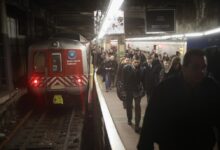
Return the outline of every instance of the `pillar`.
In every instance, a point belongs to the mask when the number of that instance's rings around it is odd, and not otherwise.
[[[118,55],[117,53],[118,57],[119,58],[124,57],[125,53],[125,35],[119,35],[118,38]]]
[[[9,39],[8,35],[7,22],[6,5],[5,0],[1,0],[0,3],[0,12],[1,34],[1,39],[3,51],[3,59],[5,66],[5,68],[1,68],[1,69],[5,69],[5,77],[4,77],[6,81],[6,89],[10,91],[14,89],[13,81],[12,76],[12,72],[11,55],[11,50],[9,44]]]

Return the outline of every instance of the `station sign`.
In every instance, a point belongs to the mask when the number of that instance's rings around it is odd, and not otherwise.
[[[176,29],[175,9],[147,9],[145,12],[145,30],[147,34],[161,33],[174,32],[176,31]]]

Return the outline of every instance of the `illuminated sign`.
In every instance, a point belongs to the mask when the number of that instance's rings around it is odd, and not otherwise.
[[[70,59],[71,60],[76,58],[76,56],[77,56],[75,51],[68,51],[68,59]]]

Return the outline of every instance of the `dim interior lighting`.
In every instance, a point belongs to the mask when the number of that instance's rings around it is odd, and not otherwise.
[[[107,10],[107,12],[103,22],[100,30],[98,35],[98,39],[101,39],[105,34],[109,26],[112,21],[112,19],[116,12],[118,11],[122,4],[124,0],[111,0]]]
[[[218,33],[220,33],[220,28],[215,28],[217,29],[214,29],[202,32],[194,33],[177,34],[170,35],[160,36],[144,37],[128,38],[127,37],[126,41],[137,41],[152,40],[165,40],[175,38],[184,39],[186,37],[197,37],[207,35]]]

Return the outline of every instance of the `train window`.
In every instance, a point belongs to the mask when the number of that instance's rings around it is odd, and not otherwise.
[[[55,72],[62,72],[62,66],[61,53],[52,53],[52,71]]]
[[[39,72],[44,72],[45,70],[45,53],[43,52],[35,52],[34,55],[34,71]]]

